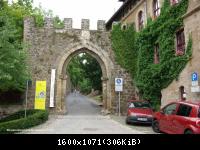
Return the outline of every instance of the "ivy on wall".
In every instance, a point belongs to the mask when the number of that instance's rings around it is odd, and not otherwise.
[[[119,31],[119,27],[115,27],[112,32],[112,42],[113,48],[115,52],[116,58],[120,65],[131,71],[132,76],[137,87],[139,89],[140,95],[143,99],[150,100],[154,106],[159,105],[161,97],[161,90],[169,86],[169,84],[175,79],[179,80],[177,79],[182,70],[184,69],[192,54],[192,43],[191,39],[187,44],[187,46],[185,54],[181,56],[176,56],[176,32],[183,27],[183,20],[182,16],[186,13],[188,5],[188,0],[183,0],[178,4],[171,6],[169,0],[165,0],[161,11],[161,15],[155,20],[148,19],[147,26],[141,31],[137,33],[133,33],[133,30]],[[159,64],[154,64],[154,53],[155,45],[159,45]],[[125,50],[133,54],[128,57],[122,53],[127,53]],[[129,35],[128,40],[124,39],[124,34]],[[123,46],[131,48],[126,50]],[[129,62],[133,61],[132,64]],[[125,32],[131,33],[129,34]]]
[[[132,75],[132,77],[134,77],[136,68],[137,66],[137,52],[135,48],[135,39],[136,33],[133,25],[128,25],[126,29],[125,30],[121,29],[121,25],[119,24],[117,25],[115,25],[113,31],[112,29],[111,37],[112,43],[112,47],[115,53],[115,57],[116,61]]]

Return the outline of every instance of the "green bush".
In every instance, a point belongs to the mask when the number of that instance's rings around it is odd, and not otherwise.
[[[27,110],[27,116],[28,117],[24,118],[24,111],[20,111],[5,118],[0,120],[0,134],[9,134],[13,133],[18,132],[17,130],[25,129],[44,123],[47,119],[48,121],[48,113],[47,111],[39,110]]]
[[[0,123],[5,122],[6,122],[19,119],[24,118],[25,110],[24,110],[17,112],[6,117],[0,120]],[[28,116],[32,115],[38,111],[39,110],[27,110],[27,116]]]

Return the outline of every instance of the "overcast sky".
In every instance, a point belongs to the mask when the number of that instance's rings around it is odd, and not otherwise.
[[[41,3],[42,8],[44,8],[46,10],[51,9],[49,10],[53,10],[54,15],[58,15],[61,18],[73,18],[73,27],[76,28],[80,28],[81,26],[81,19],[90,19],[90,27],[91,29],[95,29],[97,28],[96,25],[97,20],[104,20],[108,21],[110,18],[117,10],[121,5],[122,3],[117,0],[34,0],[34,6],[39,6],[39,3]]]

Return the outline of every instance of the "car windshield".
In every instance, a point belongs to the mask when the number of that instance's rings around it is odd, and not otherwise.
[[[150,108],[151,107],[149,103],[147,102],[132,102],[130,103],[129,104],[129,108]]]

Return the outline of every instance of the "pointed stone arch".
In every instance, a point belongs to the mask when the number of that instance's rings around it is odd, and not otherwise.
[[[124,69],[116,62],[114,52],[112,48],[110,36],[110,32],[105,31],[105,21],[98,21],[97,26],[98,26],[97,30],[89,30],[89,20],[83,19],[81,29],[76,29],[72,28],[72,19],[68,18],[64,20],[65,27],[61,29],[58,29],[53,26],[53,18],[46,18],[45,20],[44,27],[38,28],[35,24],[34,18],[30,17],[24,18],[24,41],[29,45],[28,52],[28,61],[32,82],[33,83],[29,90],[28,99],[28,108],[34,108],[36,81],[46,81],[47,84],[46,89],[46,108],[52,113],[57,113],[62,114],[66,113],[65,97],[66,95],[66,87],[69,83],[69,79],[67,78],[65,70],[72,57],[82,52],[86,52],[96,59],[101,67],[103,76],[102,77],[103,91],[104,109],[109,110],[105,113],[114,113],[118,112],[119,105],[117,95],[115,91],[115,77],[120,77],[124,79],[124,91],[121,95],[121,102],[120,107],[123,114],[127,114],[127,100],[134,96],[135,92],[135,88],[131,77],[129,73]],[[51,87],[51,74],[53,69],[56,69],[56,79],[55,83],[52,84],[56,86]]]
[[[66,67],[69,63],[72,58],[76,55],[83,52],[87,53],[93,57],[97,60],[102,70],[102,83],[103,101],[103,105],[104,109],[111,110],[112,106],[112,101],[111,103],[112,98],[111,91],[111,76],[112,78],[111,70],[115,69],[114,68],[114,65],[112,61],[106,53],[105,50],[102,49],[92,43],[88,42],[84,42],[86,43],[76,43],[71,46],[72,47],[67,47],[64,51],[63,55],[57,58],[57,64],[56,81],[56,111],[59,113],[66,113],[67,109],[65,103],[67,78],[66,73]]]

